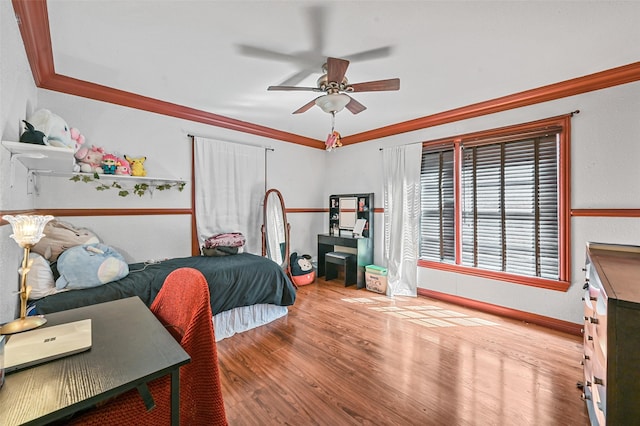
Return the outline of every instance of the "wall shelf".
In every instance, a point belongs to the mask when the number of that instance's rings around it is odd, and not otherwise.
[[[80,176],[80,181],[89,180],[98,183],[104,182],[104,183],[116,181],[118,182],[135,184],[140,183],[145,183],[151,185],[161,185],[167,183],[171,183],[186,182],[182,179],[147,176],[136,176],[107,174],[98,174],[97,179],[93,173],[73,172],[66,172],[46,170],[33,171],[41,176],[64,177],[72,178],[74,176]]]
[[[65,148],[56,147],[9,141],[1,141],[2,145],[11,153],[11,187],[13,187],[15,172],[15,161],[20,162],[27,170],[28,178],[37,194],[37,187],[34,176],[71,177],[78,176],[78,182],[92,182],[101,185],[109,185],[115,182],[130,185],[149,185],[151,192],[154,187],[166,185],[175,186],[183,186],[187,182],[182,179],[146,176],[136,176],[101,174],[96,178],[93,173],[74,172],[75,159],[73,150]]]
[[[75,160],[73,151],[66,148],[47,146],[18,142],[2,141],[2,145],[11,152],[11,166],[14,167],[15,161],[18,161],[24,165],[27,170],[34,172],[38,170],[61,171],[65,171],[72,172]]]

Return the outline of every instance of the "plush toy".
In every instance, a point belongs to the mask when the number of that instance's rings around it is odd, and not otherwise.
[[[327,152],[337,148],[342,146],[341,137],[340,133],[336,131],[334,131],[330,134],[329,134],[325,143],[326,148]]]
[[[46,109],[42,109],[35,112],[27,121],[37,130],[42,132],[46,136],[45,144],[48,145],[58,147],[68,148],[72,150],[75,148],[75,143],[72,139],[70,129],[65,120],[59,116]]]
[[[119,157],[117,158],[115,174],[118,175],[131,175],[131,171],[129,163],[126,159]]]
[[[85,136],[81,134],[79,130],[75,128],[71,128],[70,131],[70,136],[71,138],[74,142],[74,149],[76,153],[84,144],[85,142]]]
[[[38,130],[35,130],[34,126],[27,121],[23,120],[25,124],[26,129],[25,130],[20,137],[20,142],[22,142],[34,144],[45,145],[46,135],[42,132]]]
[[[146,157],[139,157],[135,158],[125,155],[125,159],[129,162],[131,170],[131,176],[146,176],[146,171],[144,167],[144,162],[146,161]]]
[[[79,150],[75,155],[76,160],[80,167],[80,171],[86,173],[103,173],[102,164],[102,160],[105,153],[103,148],[101,147],[92,146],[91,148],[84,149],[84,147]]]
[[[75,128],[71,128],[70,131],[71,139],[75,142],[74,155],[77,155],[79,151],[83,150],[84,154],[78,154],[81,155],[86,155],[87,149],[88,148],[84,147],[85,139],[84,135],[81,134],[79,130]],[[74,172],[78,172],[82,170],[80,166],[76,161],[73,168]]]
[[[117,167],[117,160],[118,160],[116,156],[112,154],[106,154],[102,157],[101,166],[104,173],[105,174],[115,174]]]
[[[43,238],[31,248],[32,252],[39,254],[50,262],[55,262],[60,254],[66,250],[77,245],[99,243],[100,239],[94,232],[86,228],[78,227],[70,223],[53,219],[45,225]]]
[[[85,244],[69,248],[60,255],[57,262],[57,268],[60,275],[56,281],[57,290],[66,289],[78,289],[96,287],[123,278],[129,274],[129,268],[123,256],[112,247],[99,243]]]
[[[311,284],[315,279],[315,272],[311,260],[311,256],[305,254],[298,256],[297,252],[293,252],[290,256],[290,267],[292,280],[297,286]]]

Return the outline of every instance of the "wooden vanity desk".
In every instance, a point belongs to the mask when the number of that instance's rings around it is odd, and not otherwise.
[[[325,255],[333,251],[353,253],[357,258],[357,288],[365,288],[365,267],[374,263],[374,231],[373,223],[374,209],[374,203],[373,192],[364,194],[346,194],[330,195],[329,200],[329,233],[318,235],[318,276],[325,276]],[[354,225],[357,220],[364,220],[365,226],[361,236],[356,237],[352,235]]]

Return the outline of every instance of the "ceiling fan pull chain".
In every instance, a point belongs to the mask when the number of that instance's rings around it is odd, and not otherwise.
[[[331,133],[333,133],[335,129],[335,111],[332,111],[331,113],[332,119],[331,124]]]

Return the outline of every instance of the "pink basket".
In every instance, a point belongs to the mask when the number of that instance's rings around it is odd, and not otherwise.
[[[302,286],[310,284],[314,282],[315,280],[315,270],[304,275],[292,276],[292,280],[296,286]]]

